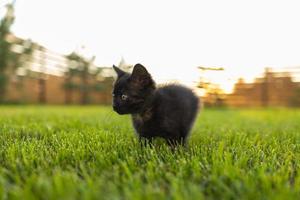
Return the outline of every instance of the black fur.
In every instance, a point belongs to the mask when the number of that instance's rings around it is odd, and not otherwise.
[[[185,144],[190,131],[197,114],[198,106],[199,105],[198,98],[191,90],[183,86],[173,84],[162,86],[157,88],[151,76],[141,64],[136,64],[131,75],[114,66],[113,67],[118,75],[118,77],[114,85],[113,94],[113,107],[116,112],[120,114],[131,114],[132,116],[133,125],[139,138],[151,139],[155,137],[165,138],[170,145]]]

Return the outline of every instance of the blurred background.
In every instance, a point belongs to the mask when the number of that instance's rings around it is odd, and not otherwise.
[[[149,71],[158,83],[172,82],[181,83],[193,88],[201,98],[204,106],[217,107],[265,107],[269,106],[290,107],[300,106],[300,34],[299,25],[300,14],[297,8],[297,1],[258,1],[244,2],[232,0],[226,1],[139,1],[135,0],[123,1],[118,0],[106,1],[87,1],[30,0],[22,1],[0,0],[0,104],[110,104],[112,87],[115,75],[111,67],[114,64],[129,72],[135,63],[142,63]]]

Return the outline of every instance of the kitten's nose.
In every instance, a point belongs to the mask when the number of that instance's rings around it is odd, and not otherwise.
[[[118,106],[113,106],[113,109],[116,113],[121,114],[121,112],[120,108],[116,107]]]

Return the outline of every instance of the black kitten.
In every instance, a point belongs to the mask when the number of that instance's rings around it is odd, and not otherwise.
[[[150,140],[155,137],[160,137],[166,139],[169,145],[185,144],[188,135],[197,114],[198,106],[198,99],[190,89],[182,86],[172,84],[156,88],[155,83],[145,68],[140,64],[135,64],[132,74],[127,73],[115,66],[112,66],[116,72],[118,77],[114,85],[113,94],[113,109],[119,114],[131,114],[132,116],[133,125],[140,139],[144,138]]]

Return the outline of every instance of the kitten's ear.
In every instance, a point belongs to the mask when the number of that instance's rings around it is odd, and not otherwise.
[[[118,76],[119,77],[123,76],[126,72],[125,72],[119,68],[117,66],[113,65],[113,69],[114,69]]]
[[[136,64],[132,72],[131,78],[130,78],[132,82],[139,85],[144,86],[152,82],[153,82],[151,76],[143,65],[139,64]]]

